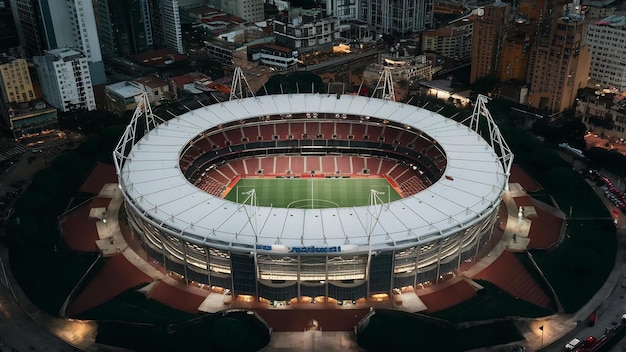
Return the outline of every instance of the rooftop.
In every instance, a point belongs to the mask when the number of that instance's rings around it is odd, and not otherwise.
[[[182,89],[186,83],[187,84],[192,83],[198,80],[203,80],[209,79],[210,81],[210,77],[203,73],[197,72],[192,72],[183,75],[171,77],[169,79],[177,88]]]
[[[128,98],[136,96],[142,93],[143,89],[129,81],[123,81],[115,83],[106,86],[105,88],[107,91],[111,91],[125,98]]]
[[[193,242],[207,241],[221,248],[254,248],[258,245],[268,245],[278,252],[282,248],[324,244],[328,246],[341,246],[341,251],[365,252],[382,248],[410,246],[418,242],[445,238],[465,227],[475,223],[488,214],[497,206],[507,181],[507,176],[492,147],[468,127],[427,110],[391,101],[355,96],[342,95],[339,99],[335,95],[315,94],[291,94],[262,96],[225,102],[194,110],[158,126],[133,146],[128,158],[118,161],[120,182],[130,207]],[[181,148],[204,130],[248,117],[283,114],[288,112],[299,113],[312,111],[354,115],[367,115],[401,123],[424,132],[439,142],[449,161],[443,177],[430,187],[412,196],[391,203],[376,222],[370,222],[371,210],[368,206],[360,207],[317,209],[304,209],[261,207],[241,212],[241,206],[199,190],[186,179],[179,167]],[[254,213],[257,220],[251,223],[248,214]]]
[[[164,48],[165,49],[154,50],[139,54],[131,56],[130,60],[145,66],[156,67],[164,67],[173,63],[188,60],[187,56],[180,54],[170,49]]]
[[[168,85],[167,82],[157,77],[153,76],[148,76],[144,77],[141,77],[134,80],[136,82],[142,85],[152,88],[158,88],[163,87]]]
[[[596,22],[594,24],[598,26],[607,26],[612,27],[618,29],[626,29],[626,16],[611,15],[607,17],[606,18]]]

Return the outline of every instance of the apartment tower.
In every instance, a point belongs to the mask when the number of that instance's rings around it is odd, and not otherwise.
[[[510,10],[510,5],[499,0],[478,10],[478,15],[474,21],[471,48],[471,60],[470,83],[475,83],[478,79],[486,77],[496,78],[499,70],[498,66],[505,42],[506,36],[506,32],[511,25]]]

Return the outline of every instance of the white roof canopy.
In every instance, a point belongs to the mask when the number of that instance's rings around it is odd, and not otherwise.
[[[257,250],[286,251],[295,247],[314,247],[323,250],[339,246],[342,252],[353,251],[364,252],[395,247],[402,248],[449,236],[491,214],[499,203],[508,181],[508,175],[492,146],[469,127],[425,109],[392,101],[358,96],[314,94],[290,94],[265,96],[233,100],[194,110],[155,126],[140,141],[134,141],[132,128],[128,128],[116,152],[116,163],[121,187],[129,205],[170,233],[196,243],[202,243],[225,249],[253,251]],[[296,209],[261,207],[237,204],[211,195],[198,189],[185,178],[179,167],[179,158],[186,144],[200,133],[220,124],[248,118],[269,115],[309,113],[325,113],[370,116],[406,124],[415,129],[423,131],[439,143],[447,158],[447,166],[442,177],[430,187],[414,195],[374,209],[374,206],[324,209]],[[120,150],[129,150],[127,144],[133,145],[131,150],[122,156]]]

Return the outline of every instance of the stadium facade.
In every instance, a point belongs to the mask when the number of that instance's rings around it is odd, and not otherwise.
[[[433,282],[459,268],[462,263],[476,260],[481,246],[490,239],[503,193],[507,190],[512,155],[485,105],[487,98],[480,96],[470,117],[463,124],[425,109],[385,99],[335,94],[285,94],[240,98],[193,110],[165,121],[153,114],[147,102],[141,103],[113,154],[120,186],[125,200],[125,214],[134,233],[150,256],[185,279],[230,291],[237,296],[270,301],[311,300],[358,300],[379,295],[390,295],[393,289]],[[403,194],[403,199],[386,203],[380,193],[372,190],[370,205],[347,207],[287,207],[259,206],[253,190],[242,193],[240,203],[223,200],[223,193],[237,177],[368,177],[382,175]],[[479,134],[479,121],[485,138]]]

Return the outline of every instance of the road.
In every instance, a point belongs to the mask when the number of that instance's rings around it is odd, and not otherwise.
[[[622,316],[626,312],[626,216],[622,213],[620,213],[617,225],[617,233],[618,249],[614,271],[613,275],[610,279],[589,304],[585,312],[581,312],[568,322],[581,320],[580,324],[564,336],[548,346],[544,347],[541,351],[563,351],[566,343],[575,337],[582,340],[588,336],[592,336],[599,337],[604,334],[607,327],[612,327],[619,323]],[[590,185],[609,210],[613,209],[614,205],[605,197],[601,188],[590,182]],[[589,326],[586,321],[588,317],[587,311],[594,308],[594,304],[598,311],[596,322],[594,326]],[[613,352],[619,352],[626,351],[626,339],[623,339],[617,343],[608,351]],[[600,170],[601,174],[609,178],[616,186],[618,183],[618,178],[606,170]],[[579,169],[585,166],[578,163],[573,163]]]

